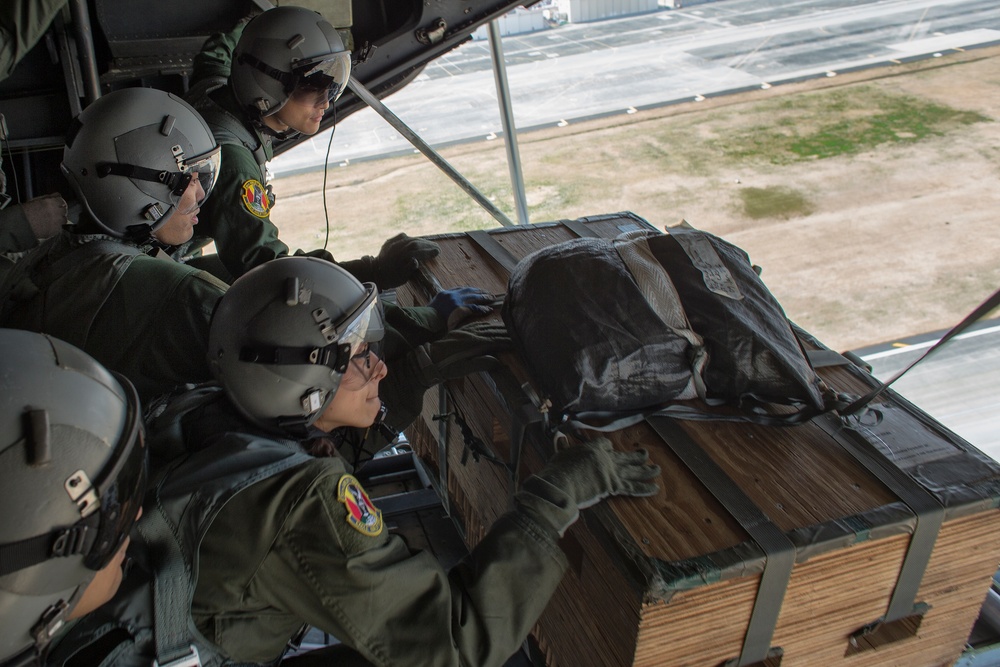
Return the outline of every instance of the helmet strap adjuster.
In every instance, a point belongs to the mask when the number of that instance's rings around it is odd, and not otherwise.
[[[161,204],[155,202],[148,205],[143,211],[142,216],[151,222],[156,222],[165,214]]]
[[[66,557],[76,555],[82,555],[89,552],[90,546],[90,526],[78,524],[70,528],[65,529],[58,534],[51,547],[51,557]]]
[[[319,389],[314,388],[305,393],[301,398],[301,403],[303,410],[306,414],[311,414],[317,411],[322,407],[323,400],[323,391]]]

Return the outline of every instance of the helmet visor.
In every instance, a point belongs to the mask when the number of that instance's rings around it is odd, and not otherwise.
[[[183,196],[191,181],[196,178],[199,182],[202,193],[197,201],[197,205],[201,206],[208,197],[218,179],[221,163],[221,147],[217,146],[207,153],[185,161],[181,168],[181,176],[171,194],[177,200],[173,202],[176,206]]]
[[[367,290],[366,297],[352,313],[346,317],[342,329],[338,332],[337,343],[342,346],[350,346],[350,358],[357,356],[368,344],[381,340],[384,334],[383,312],[381,303],[377,297],[377,289],[373,283],[364,283]]]
[[[350,76],[351,66],[350,51],[343,51],[298,62],[294,65],[293,70],[295,84],[289,94],[290,98],[297,102],[319,104],[321,96],[331,102],[337,99],[343,91]]]
[[[138,405],[138,398],[132,385],[120,376],[116,376],[129,395],[127,421],[126,428],[116,448],[117,455],[109,462],[96,485],[98,490],[100,519],[95,540],[84,558],[84,565],[91,570],[100,570],[108,565],[119,550],[135,523],[146,489],[148,471],[147,464],[147,450]]]

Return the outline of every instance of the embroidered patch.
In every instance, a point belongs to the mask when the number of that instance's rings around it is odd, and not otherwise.
[[[263,218],[269,216],[270,204],[266,188],[257,180],[251,179],[243,182],[241,195],[245,208],[256,217]]]
[[[371,536],[377,536],[382,532],[383,526],[382,514],[373,504],[357,479],[350,475],[343,475],[340,480],[338,486],[338,501],[343,503],[348,511],[347,520],[350,525],[361,533]]]

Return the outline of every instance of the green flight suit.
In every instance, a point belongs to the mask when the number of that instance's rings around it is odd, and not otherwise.
[[[272,137],[251,121],[236,99],[228,83],[233,51],[245,24],[240,22],[231,32],[212,35],[195,57],[191,89],[185,98],[204,115],[222,148],[220,173],[211,195],[202,206],[191,247],[198,248],[212,238],[225,271],[221,272],[198,259],[191,262],[225,278],[238,277],[250,269],[272,259],[289,254],[289,248],[278,237],[278,230],[268,217],[276,199],[267,186],[264,162],[273,156]],[[391,365],[405,361],[409,366],[412,348],[437,339],[447,331],[447,324],[432,307],[399,307],[385,302],[387,329],[383,357]],[[398,429],[407,427],[420,412],[425,387],[413,381],[413,377],[391,374],[382,385],[382,397],[389,409],[388,423]],[[363,282],[375,282],[368,260],[360,259],[337,263]],[[327,250],[297,251],[293,254],[311,256],[336,261]],[[373,433],[364,449],[370,453],[387,444]],[[233,122],[243,129],[232,131]]]
[[[253,485],[227,503],[204,538],[199,554],[200,573],[191,610],[197,628],[236,660],[267,661],[278,655],[303,622],[332,634],[377,666],[500,665],[518,649],[561,579],[568,563],[556,544],[557,534],[517,511],[502,517],[468,558],[447,573],[428,552],[412,553],[401,539],[384,531],[370,536],[348,523],[348,506],[338,500],[338,486],[348,469],[340,458],[320,458]],[[200,423],[185,424],[189,447],[221,437],[213,426],[220,421],[207,412]]]
[[[57,14],[66,3],[66,0],[5,0],[0,5],[0,80],[8,78],[15,66],[36,43],[48,28]]]
[[[196,581],[190,609],[193,626],[183,623],[190,639],[169,636],[179,644],[193,642],[203,656],[222,656],[241,663],[271,663],[281,656],[289,639],[306,623],[329,633],[376,666],[499,666],[517,651],[562,578],[568,562],[556,543],[558,536],[548,516],[576,509],[569,497],[553,488],[549,494],[519,500],[518,509],[500,517],[472,553],[447,573],[430,553],[411,551],[399,536],[390,535],[376,511],[341,458],[309,458],[275,471],[275,460],[302,454],[299,443],[267,434],[243,420],[219,389],[206,386],[178,397],[148,429],[153,461],[181,452],[168,467],[156,466],[167,475],[150,486],[164,491],[155,502],[149,495],[141,526],[161,510],[183,546],[187,567],[170,571],[195,573]],[[102,655],[116,656],[125,664],[141,664],[138,653],[147,656],[153,642],[148,630],[150,598],[133,578],[146,561],[141,552],[131,554],[138,560],[115,599],[73,628],[62,651],[70,656],[114,626],[125,628],[137,643],[121,638],[122,648],[105,645],[101,655],[90,654],[90,665],[103,664]],[[166,597],[183,599],[190,581],[167,578]],[[219,479],[232,487],[220,488]]]
[[[65,4],[67,0],[4,0],[0,5],[0,80],[6,79],[26,53],[31,50],[48,28],[55,16]],[[0,254],[18,253],[35,247],[39,243],[21,208],[13,204],[0,211]],[[0,197],[6,193],[6,177],[2,169],[2,155],[0,155]],[[0,271],[5,271],[5,265]]]
[[[201,382],[212,379],[206,357],[210,316],[227,286],[209,274],[164,258],[155,258],[142,253],[146,250],[107,236],[76,234],[67,230],[43,243],[13,266],[0,289],[0,322],[2,326],[47,333],[80,347],[109,369],[121,373],[135,385],[144,402],[183,384]]]

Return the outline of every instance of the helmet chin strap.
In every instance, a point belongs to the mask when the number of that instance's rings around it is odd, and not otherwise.
[[[385,403],[380,401],[380,406],[378,414],[372,426],[384,437],[387,442],[391,443],[398,438],[400,431],[389,425],[384,421],[388,413],[388,408]]]

